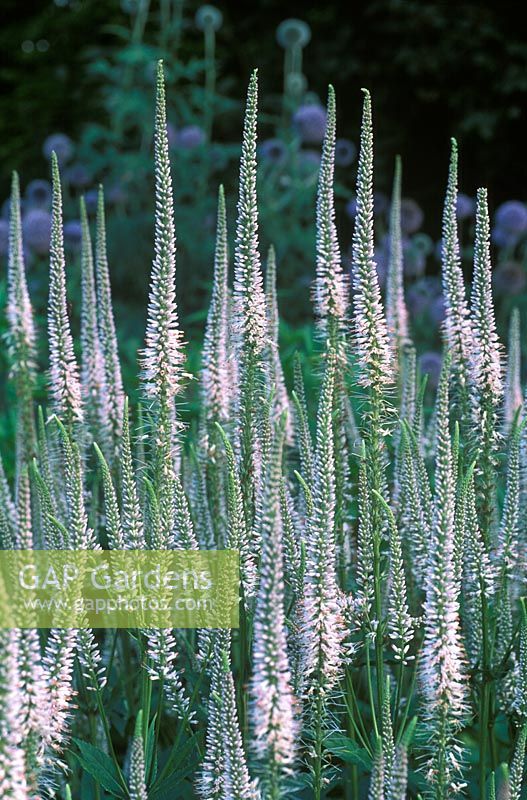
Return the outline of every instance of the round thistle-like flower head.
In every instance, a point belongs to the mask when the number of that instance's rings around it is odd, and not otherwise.
[[[82,228],[80,220],[70,220],[64,224],[64,238],[65,244],[73,249],[77,249],[80,247],[82,235]]]
[[[216,31],[221,28],[223,21],[223,15],[215,6],[207,4],[200,7],[195,14],[195,23],[197,28],[202,31],[211,30]]]
[[[518,262],[511,259],[500,264],[495,271],[493,278],[494,288],[497,294],[504,296],[509,295],[518,295],[524,291],[527,283],[527,278],[524,267]]]
[[[343,139],[337,139],[335,143],[335,164],[340,167],[346,167],[350,165],[355,161],[357,153],[357,149],[353,142],[347,139],[341,138]]]
[[[74,144],[70,137],[62,133],[55,133],[47,137],[43,143],[42,152],[47,160],[51,160],[52,151],[56,153],[59,165],[63,165],[70,161],[74,153]]]
[[[202,146],[206,140],[206,136],[204,131],[199,125],[188,125],[180,129],[176,134],[175,146],[180,149],[189,150]]]
[[[49,249],[51,228],[51,215],[43,209],[31,209],[25,216],[23,220],[23,234],[25,243],[35,252],[39,255],[46,255]]]
[[[293,124],[302,142],[306,144],[319,144],[323,141],[326,127],[327,117],[326,111],[321,105],[315,104],[301,105],[295,113],[293,117]]]
[[[457,197],[456,208],[456,212],[458,220],[465,220],[474,217],[476,205],[475,199],[463,193],[459,193]]]
[[[51,205],[52,190],[51,185],[48,181],[40,179],[36,179],[31,181],[26,188],[25,197],[27,207],[32,208],[40,208],[49,209]]]
[[[427,234],[423,233],[419,233],[412,237],[411,242],[413,248],[425,256],[430,255],[434,250],[434,244],[431,238]]]
[[[422,210],[415,200],[411,198],[404,198],[401,202],[401,226],[403,233],[411,234],[417,232],[423,223],[424,215]]]
[[[428,385],[432,388],[436,388],[439,382],[439,377],[441,372],[442,362],[441,355],[437,352],[433,351],[429,351],[422,354],[419,359],[419,366],[420,370],[423,375],[428,374]]]
[[[497,210],[495,216],[495,222],[497,227],[503,229],[504,231],[516,234],[521,234],[527,231],[527,206],[519,201],[510,200],[500,205]]]
[[[287,148],[284,142],[278,138],[271,138],[261,142],[258,148],[258,152],[262,161],[274,165],[282,165],[287,159]]]
[[[302,20],[291,18],[281,22],[276,31],[276,37],[279,45],[285,49],[296,47],[303,48],[308,44],[311,38],[311,30],[308,24]]]
[[[4,256],[8,253],[9,233],[9,225],[7,221],[1,218],[0,223],[0,255]]]
[[[503,228],[496,226],[493,230],[491,235],[492,241],[500,250],[515,247],[518,243],[518,239],[520,238],[520,234],[508,231]]]
[[[518,242],[520,234],[505,229],[499,226],[495,226],[492,231],[491,237],[493,244],[500,249],[505,249],[514,248]]]
[[[64,182],[75,188],[83,188],[89,184],[90,180],[90,176],[86,168],[81,163],[76,163],[71,165],[68,169],[64,171]]]

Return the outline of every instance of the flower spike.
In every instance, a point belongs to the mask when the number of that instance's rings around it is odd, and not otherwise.
[[[50,247],[50,272],[48,318],[48,330],[50,354],[50,391],[53,401],[55,413],[69,426],[76,422],[83,421],[82,395],[78,367],[74,352],[73,341],[67,309],[65,263],[62,221],[62,197],[57,157],[53,152],[52,160],[53,195],[52,206],[52,221]]]

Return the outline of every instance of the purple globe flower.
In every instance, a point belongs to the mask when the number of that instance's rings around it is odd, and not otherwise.
[[[0,219],[0,256],[4,256],[8,254],[9,240],[9,223],[4,219]]]
[[[475,199],[465,194],[461,193],[458,194],[456,206],[457,218],[461,221],[474,217],[476,206]]]
[[[72,220],[64,223],[64,239],[65,245],[75,250],[80,247],[82,235],[82,228],[80,220]]]
[[[440,354],[434,351],[428,351],[419,356],[419,367],[422,375],[428,375],[428,385],[432,388],[436,388],[438,384],[442,365],[442,358]]]
[[[499,226],[495,226],[492,231],[492,236],[491,234],[492,241],[499,249],[514,248],[518,242],[520,234],[505,229]]]
[[[275,138],[271,138],[266,140],[265,140],[259,145],[258,150],[261,160],[273,165],[282,165],[287,159],[287,147],[281,139]]]
[[[195,15],[195,23],[197,28],[202,31],[212,30],[216,31],[220,29],[223,21],[223,15],[215,6],[209,5],[202,5],[197,11]]]
[[[326,127],[327,112],[321,105],[315,104],[301,105],[295,113],[293,117],[293,124],[302,142],[308,144],[319,144],[323,141]]]
[[[74,147],[72,140],[66,134],[60,133],[55,133],[47,137],[43,143],[42,152],[47,160],[51,160],[51,156],[52,152],[55,152],[60,165],[66,164],[73,157]]]
[[[26,188],[25,195],[26,204],[30,208],[42,208],[46,209],[50,207],[52,195],[52,189],[51,185],[48,181],[40,179],[36,179],[31,181]]]
[[[503,296],[512,295],[518,295],[524,291],[527,283],[527,278],[525,270],[521,263],[511,260],[501,263],[496,269],[493,276],[494,282],[494,286],[496,293]]]
[[[442,294],[432,300],[429,309],[429,314],[431,319],[437,327],[445,320],[446,313],[446,309],[444,296]]]
[[[495,218],[496,226],[511,233],[521,234],[527,231],[527,206],[519,201],[510,200],[500,205],[496,211]]]
[[[423,223],[424,215],[422,210],[415,200],[408,198],[403,198],[401,202],[401,227],[403,232],[409,234],[417,232]]]
[[[90,176],[86,168],[80,163],[73,164],[64,171],[64,182],[75,188],[85,188],[90,182]]]
[[[413,248],[417,251],[421,253],[425,256],[430,255],[434,250],[434,245],[433,241],[427,234],[423,233],[418,233],[411,238],[411,244]]]
[[[23,234],[25,242],[33,251],[39,255],[45,255],[49,249],[51,226],[51,216],[45,209],[32,209],[24,216],[23,223]]]
[[[279,45],[285,49],[293,47],[298,47],[302,48],[307,45],[311,38],[311,30],[308,24],[302,20],[291,18],[283,21],[278,27],[276,33],[276,37]]]
[[[353,142],[347,139],[337,139],[335,145],[335,164],[340,167],[346,167],[352,164],[355,160],[357,153],[357,149]]]
[[[175,144],[178,148],[186,150],[194,149],[203,145],[206,140],[206,136],[204,130],[200,127],[196,125],[188,125],[180,129],[176,134],[176,140]]]

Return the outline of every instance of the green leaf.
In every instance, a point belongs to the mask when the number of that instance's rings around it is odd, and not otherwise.
[[[195,770],[197,761],[181,770],[178,770],[159,783],[157,787],[149,791],[148,796],[150,800],[173,800],[174,797],[180,796],[181,786],[185,778]]]
[[[145,773],[147,776],[151,774],[152,779],[155,779],[155,775],[157,770],[157,766],[155,756],[155,725],[157,713],[152,719],[149,725],[147,737],[145,744]]]
[[[371,758],[367,750],[361,747],[353,740],[345,736],[335,734],[331,734],[325,741],[325,748],[345,762],[355,764],[360,766],[366,770],[371,770],[372,764]]]
[[[73,740],[81,752],[74,754],[85,771],[95,778],[102,788],[111,794],[117,797],[124,797],[117,770],[114,763],[106,753],[87,742],[74,738]]]
[[[149,791],[149,800],[169,800],[178,787],[176,784],[181,781],[195,770],[199,762],[196,745],[197,735],[195,734],[184,742],[178,749],[176,756],[170,759],[170,774],[161,781],[162,771],[157,781]]]

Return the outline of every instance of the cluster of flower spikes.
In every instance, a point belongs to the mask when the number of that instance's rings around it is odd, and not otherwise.
[[[498,776],[513,799],[520,799],[527,732],[527,619],[518,599],[525,573],[524,514],[526,450],[523,430],[519,315],[513,314],[506,364],[496,331],[492,299],[489,216],[485,189],[478,190],[472,288],[469,303],[459,260],[457,146],[453,141],[443,220],[444,356],[434,412],[427,415],[403,284],[401,164],[395,164],[386,297],[382,295],[374,254],[373,124],[370,94],[364,93],[350,284],[342,267],[334,209],[334,166],[337,146],[335,93],[329,89],[317,199],[314,292],[318,356],[322,373],[313,438],[300,358],[295,365],[295,390],[289,395],[280,358],[277,281],[281,282],[279,253],[270,248],[264,277],[258,229],[257,166],[258,80],[255,72],[249,83],[241,155],[232,290],[225,201],[220,187],[212,298],[207,320],[200,375],[200,413],[197,436],[186,435],[180,404],[188,376],[176,298],[176,238],[163,67],[158,64],[155,127],[155,231],[145,344],[140,354],[142,407],[131,411],[123,388],[106,250],[104,199],[100,189],[93,254],[89,218],[82,202],[80,364],[69,319],[59,158],[53,154],[50,248],[48,408],[35,408],[35,387],[40,357],[25,268],[18,177],[13,176],[8,261],[8,347],[18,417],[13,487],[0,463],[0,535],[2,549],[238,550],[241,629],[201,630],[198,636],[168,628],[134,630],[114,652],[111,636],[58,625],[41,637],[26,629],[0,632],[0,785],[2,796],[28,799],[62,785],[69,738],[96,709],[106,738],[114,791],[143,800],[156,782],[152,747],[163,748],[162,728],[176,715],[179,733],[205,749],[193,772],[197,793],[204,798],[278,798],[307,785],[318,800],[329,786],[355,780],[344,764],[351,749],[359,750],[363,784],[373,800],[395,799],[423,791],[440,800],[461,794],[470,774],[462,743],[477,736],[481,795],[495,780],[492,758],[497,712],[510,721],[510,770]],[[143,683],[137,713],[130,714],[129,754],[124,764],[116,749],[103,689],[136,663]],[[161,772],[163,779],[177,756],[172,752]]]

